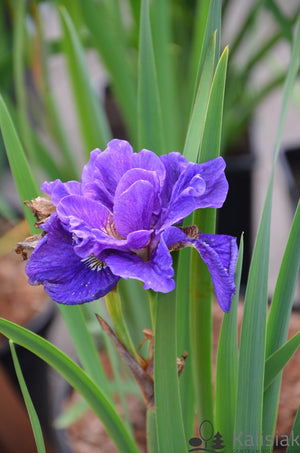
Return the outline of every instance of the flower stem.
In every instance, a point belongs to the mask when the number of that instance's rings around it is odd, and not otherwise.
[[[135,348],[129,333],[122,310],[122,301],[118,291],[115,287],[113,290],[108,293],[105,297],[106,303],[107,308],[115,329],[117,335],[120,340],[132,355],[139,361],[137,352]]]

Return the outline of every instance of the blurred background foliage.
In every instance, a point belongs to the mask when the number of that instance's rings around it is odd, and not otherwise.
[[[74,154],[72,139],[68,130],[68,119],[57,102],[51,81],[51,58],[59,56],[64,59],[67,67],[81,141],[82,161],[86,161],[91,150],[96,147],[103,147],[111,137],[128,138],[135,148],[156,146],[152,143],[140,144],[139,135],[138,76],[141,66],[138,57],[140,18],[140,0],[72,0],[27,1],[3,0],[0,6],[0,27],[2,37],[0,45],[0,90],[8,106],[37,180],[62,178],[62,180],[78,178],[78,159]],[[274,55],[278,45],[292,40],[294,23],[300,7],[296,4],[286,12],[282,3],[271,0],[251,1],[244,17],[238,17],[234,35],[230,37],[228,71],[225,98],[222,143],[222,153],[226,155],[245,137],[257,106],[271,91],[283,84],[286,68]],[[164,152],[183,149],[186,131],[190,116],[201,67],[198,62],[203,36],[203,17],[207,17],[209,2],[193,0],[189,1],[174,0],[163,3],[169,14],[161,14],[155,3],[151,4],[151,26],[155,28],[153,44],[157,73],[148,77],[157,77],[158,82],[163,133]],[[13,219],[15,215],[5,196],[7,164],[4,149],[1,142],[0,163],[1,193],[0,200],[0,213],[2,217]],[[103,71],[105,82],[101,84],[92,80],[86,58],[87,51],[94,51]],[[224,0],[222,11],[222,21],[229,30],[237,2]],[[259,85],[253,83],[256,68],[263,64],[267,69],[264,83]],[[60,32],[56,36],[48,29],[54,24],[47,19],[54,15],[59,23]],[[168,42],[166,48],[160,48],[162,42]],[[267,17],[267,27],[260,26]],[[202,66],[206,55],[201,55]]]

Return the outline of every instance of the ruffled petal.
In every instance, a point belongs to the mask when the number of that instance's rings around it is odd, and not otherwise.
[[[204,179],[199,176],[197,166],[194,164],[189,164],[181,174],[173,188],[172,194],[167,208],[162,216],[162,224],[164,228],[178,223],[192,212],[199,207],[199,198],[202,196],[206,189],[206,183]]]
[[[156,196],[155,188],[153,186],[150,182],[143,180],[138,180],[122,193],[115,198],[114,209],[113,213],[115,225],[118,232],[121,236],[126,237],[131,232],[139,230],[147,230],[151,228],[151,223]]]
[[[235,294],[234,274],[238,255],[238,249],[236,239],[230,236],[224,235],[216,235],[199,233],[199,240],[191,239],[188,240],[199,252],[203,261],[207,264],[209,272],[210,272],[216,296],[218,300],[219,304],[223,311],[228,312],[230,308],[233,294]]]
[[[125,238],[119,236],[113,221],[113,217],[109,210],[100,203],[96,201],[83,197],[71,196],[65,198],[59,205],[57,209],[57,214],[69,232],[73,233],[74,243],[74,250],[79,256],[83,258],[91,254],[98,255],[107,249],[111,249],[123,251],[130,251],[145,247],[151,238],[152,230],[142,230],[134,231]]]
[[[154,265],[152,261],[145,262],[138,255],[122,253],[117,255],[112,255],[106,258],[110,268],[119,273],[122,278],[127,279],[132,278],[144,282],[144,289],[152,289],[155,291],[166,293],[172,291],[175,287],[175,283],[172,279],[174,272],[170,275],[160,272],[160,267]],[[168,265],[168,259],[165,263],[158,263],[162,266]]]
[[[113,272],[121,277],[126,279],[130,278],[137,279],[144,282],[144,289],[151,289],[154,291],[165,293],[172,291],[175,287],[175,281],[173,280],[174,272],[172,263],[172,259],[169,248],[173,243],[180,241],[186,238],[185,234],[180,230],[172,226],[159,237],[153,241],[158,245],[152,252],[149,261],[144,261],[139,255],[124,253],[116,254],[112,254],[105,259]]]
[[[67,230],[74,234],[74,250],[79,256],[84,257],[92,253],[97,254],[99,250],[95,246],[96,238],[99,237],[106,239],[107,237],[107,227],[112,221],[112,215],[107,208],[97,201],[80,196],[70,196],[64,198],[59,204],[57,208],[57,214]]]
[[[84,167],[82,175],[83,189],[85,196],[101,202],[109,209],[112,210],[113,206],[114,196],[117,186],[123,174],[132,168],[132,159],[133,149],[127,141],[114,139],[109,142],[105,150],[102,152],[95,150],[91,153],[91,161]]]
[[[138,168],[146,170],[153,172],[157,175],[160,182],[160,186],[162,187],[165,179],[166,171],[165,167],[163,163],[157,155],[149,150],[143,149],[137,153],[133,153],[132,158],[132,168]]]
[[[106,227],[110,219],[112,214],[107,208],[97,201],[86,198],[82,196],[73,195],[66,197],[62,200],[57,208],[57,213],[60,219],[67,227],[69,226],[72,228],[79,225],[84,225],[87,230],[97,229],[106,232]]]
[[[151,171],[139,168],[133,168],[126,172],[121,179],[116,189],[115,198],[118,198],[124,192],[130,188],[133,184],[139,181],[147,181],[153,186],[154,192],[159,193],[160,187],[160,183],[157,174],[153,171]]]
[[[40,242],[37,247],[32,253],[26,265],[26,272],[29,278],[29,284],[43,284],[45,289],[49,296],[59,303],[70,304],[80,304],[94,300],[105,295],[117,284],[119,277],[112,274],[111,270],[105,264],[93,257],[84,261],[74,253],[72,242],[72,235],[64,229],[57,217],[52,220],[51,226],[47,234]]]
[[[44,182],[41,187],[43,191],[51,196],[52,203],[57,206],[61,199],[69,195],[81,195],[81,184],[77,181],[69,181],[64,183],[58,179],[52,182]]]
[[[81,178],[82,185],[84,186],[89,183],[94,181],[95,177],[97,177],[97,172],[99,177],[98,167],[97,169],[96,164],[97,158],[101,155],[102,151],[98,148],[95,148],[90,154],[90,158],[88,162],[83,168]]]
[[[176,152],[172,152],[167,155],[160,156],[160,159],[163,164],[165,168],[165,177],[164,182],[161,193],[162,204],[166,207],[170,201],[173,188],[180,175],[186,167],[188,163],[181,153]]]
[[[201,164],[195,164],[198,166],[199,176],[204,179],[206,185],[206,189],[204,193],[199,197],[198,204],[198,208],[205,208],[209,207],[214,208],[218,208],[222,207],[227,195],[228,189],[228,183],[225,175],[225,171],[226,163],[222,157],[217,157],[217,158]]]
[[[224,172],[225,166],[225,162],[223,158],[219,157],[203,164],[199,164],[187,162],[185,158],[178,153],[172,153],[160,157],[166,168],[166,176],[161,196],[163,209],[159,225],[161,229],[178,223],[196,209],[210,207],[216,208],[221,207],[226,197],[228,189],[228,184]]]

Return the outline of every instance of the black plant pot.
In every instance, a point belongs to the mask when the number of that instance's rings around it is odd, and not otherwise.
[[[300,145],[290,148],[282,149],[281,154],[281,160],[285,171],[287,183],[290,195],[291,203],[293,210],[295,210],[300,196]]]
[[[282,149],[280,155],[283,168],[285,172],[286,180],[290,198],[291,210],[293,214],[296,210],[300,195],[300,145],[292,147]],[[294,307],[293,308],[300,311],[300,275],[298,279],[295,297]]]
[[[49,372],[50,368],[45,362],[23,347],[16,345],[16,350],[24,378],[39,419],[45,436],[49,451],[57,453],[61,453],[57,439],[57,434],[53,427],[53,415],[51,405],[52,395],[50,391],[49,378]],[[47,338],[49,331],[55,320],[57,312],[57,308],[54,302],[49,299],[41,312],[36,315],[32,319],[25,327],[43,337]],[[11,356],[9,345],[7,339],[2,339],[0,343],[0,366],[5,371],[5,375],[8,377],[21,401],[22,399],[20,390]]]
[[[253,152],[248,147],[245,153],[241,152],[235,152],[225,156],[226,166],[225,172],[229,185],[229,189],[227,197],[223,207],[218,211],[217,232],[221,234],[228,234],[237,237],[239,241],[241,236],[244,233],[244,253],[243,266],[241,280],[241,291],[244,291],[247,281],[252,251],[252,190],[253,174],[255,162],[255,157]]]

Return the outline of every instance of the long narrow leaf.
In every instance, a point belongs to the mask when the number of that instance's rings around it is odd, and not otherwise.
[[[208,48],[205,63],[199,84],[195,101],[191,117],[188,128],[183,154],[187,160],[195,162],[197,161],[198,154],[202,138],[210,92],[210,88],[213,77],[214,69],[216,38],[215,34],[214,34]]]
[[[13,29],[14,33],[14,45],[13,60],[14,78],[20,125],[20,135],[32,164],[35,164],[35,153],[31,135],[31,132],[28,119],[27,108],[27,101],[25,79],[25,50],[24,46],[25,40],[25,30],[26,4],[25,0],[21,0],[15,4],[15,25]]]
[[[97,147],[104,147],[111,137],[111,133],[104,112],[101,107],[100,98],[93,88],[87,71],[83,48],[82,47],[80,41],[70,17],[65,9],[61,9],[61,13],[64,35],[65,52],[69,67],[69,73],[72,83],[74,96],[77,106],[79,122],[87,152],[87,158],[91,150]]]
[[[293,38],[291,29],[290,24],[290,22],[283,12],[278,6],[276,3],[271,0],[265,0],[265,5],[273,15],[274,19],[278,22],[278,24],[281,28],[283,34],[288,41],[292,42]]]
[[[151,31],[149,12],[149,0],[142,0],[141,7],[140,32],[139,51],[138,76],[138,138],[139,148],[148,148],[159,154],[165,153],[165,142],[163,129],[161,109],[158,88],[156,67],[155,63]]]
[[[212,158],[212,155],[215,156],[219,155],[220,151],[221,137],[222,123],[223,111],[224,97],[228,56],[228,48],[226,47],[223,52],[217,65],[212,84],[209,100],[206,118],[200,150],[200,161],[202,162]]]
[[[300,332],[299,332],[293,337],[279,349],[272,354],[266,361],[265,368],[264,387],[265,391],[271,384],[297,350],[300,345]]]
[[[289,445],[287,449],[286,453],[297,453],[299,452],[300,444],[299,440],[300,426],[300,407],[299,405],[298,409],[294,422],[289,441]]]
[[[14,344],[11,340],[9,343],[11,351],[13,362],[17,377],[22,393],[28,413],[33,431],[34,436],[38,452],[39,453],[46,453],[45,445],[44,443],[43,436],[39,420],[33,404],[24,379],[20,365],[14,345]]]
[[[183,350],[192,351],[192,354],[200,360],[201,364],[199,371],[200,374],[204,369],[208,380],[210,380],[211,374],[211,367],[203,367],[201,357],[203,358],[196,345],[192,346],[190,343],[190,332],[196,332],[202,331],[202,319],[195,318],[194,314],[190,315],[190,289],[189,287],[190,275],[189,271],[191,259],[191,250],[189,249],[179,254],[177,292],[178,345],[179,351]],[[214,68],[216,37],[214,33],[208,48],[205,63],[197,92],[194,106],[188,129],[183,154],[189,160],[196,162],[202,138],[205,122]],[[180,381],[182,408],[186,434],[188,438],[192,437],[193,431],[192,422],[194,414],[195,399],[193,390],[192,367],[188,361],[185,372]],[[204,356],[209,360],[207,353],[210,355],[211,342],[208,343],[200,341],[203,347]],[[199,380],[204,377],[196,372],[194,365],[194,370],[197,389]],[[196,281],[199,279],[198,267],[193,269]],[[204,321],[205,328],[209,329],[211,323]],[[196,306],[199,302],[194,296],[193,300]],[[210,388],[210,384],[206,387],[206,380],[203,387]],[[198,261],[199,257],[195,256],[193,259]],[[208,412],[211,416],[212,410]],[[198,395],[198,400],[202,398]],[[205,417],[209,414],[205,412]],[[210,290],[211,295],[211,285]]]
[[[192,44],[192,50],[189,69],[191,84],[189,87],[189,98],[191,99],[194,94],[193,91],[195,88],[197,81],[197,77],[199,70],[199,65],[201,65],[201,56],[202,52],[205,56],[204,46],[203,44],[204,40],[210,5],[210,0],[199,0],[197,1],[194,25],[194,32]]]
[[[281,265],[275,289],[269,314],[267,326],[266,355],[267,358],[284,344],[287,336],[290,314],[292,309],[293,299],[296,283],[299,274],[300,254],[300,202],[299,204],[294,219],[283,259]],[[263,425],[266,432],[271,433],[275,431],[276,416],[279,399],[279,395],[281,380],[281,374],[265,392],[264,399]]]
[[[204,420],[212,421],[214,419],[213,410],[212,359],[212,294],[213,290],[210,275],[207,267],[196,252],[192,249],[191,264],[191,277],[190,281],[191,291],[191,300],[190,319],[191,325],[190,329],[191,341],[191,356],[196,358],[192,361],[195,389],[197,413],[200,422]],[[199,210],[194,216],[194,224],[201,225],[201,231],[210,232],[214,231],[215,220],[215,216],[210,216],[211,213],[206,211],[204,215],[203,209],[200,216]]]
[[[211,39],[214,33],[216,36],[216,51],[215,53],[214,68],[219,60],[220,46],[221,18],[221,10],[222,2],[215,0],[210,0],[209,4],[209,8],[207,17],[204,36],[201,38],[202,40],[201,56],[200,56],[197,76],[196,83],[196,87],[198,86],[202,71],[206,53]],[[205,6],[204,8],[205,14],[207,13]]]
[[[241,238],[235,278],[236,290],[229,313],[224,313],[218,346],[216,370],[215,414],[216,426],[216,430],[222,433],[228,451],[233,450],[232,435],[234,429],[236,406],[237,383],[238,367],[238,320],[237,315],[239,298],[239,294],[243,257],[243,238]]]
[[[191,250],[190,248],[186,248],[179,253],[177,278],[176,285],[176,301],[177,323],[177,349],[179,354],[186,352],[191,353],[190,336],[190,272]],[[188,439],[192,438],[194,434],[195,393],[194,390],[192,361],[188,358],[185,367],[184,372],[181,376],[179,382],[181,399],[182,413],[186,437]],[[188,222],[184,221],[184,226],[188,226]]]
[[[295,280],[295,272],[297,272],[297,259],[299,259],[299,242],[295,243],[297,235],[297,229],[299,232],[299,206],[296,214],[293,227],[294,232],[290,237],[289,242],[292,242],[288,245],[284,258],[285,263],[281,267],[280,273],[276,287],[268,322],[267,337],[267,348],[266,352],[268,355],[272,353],[284,343],[287,333],[288,325],[292,302]],[[279,123],[277,140],[274,155],[273,167],[275,166],[279,151],[280,139],[283,129],[289,101],[292,93],[300,62],[300,14],[299,12],[296,27],[292,50],[291,59],[284,87],[282,110]],[[264,398],[263,431],[274,434],[280,387],[280,376],[270,387],[266,392]],[[289,280],[290,286],[284,285]],[[289,275],[287,267],[291,272]]]
[[[191,343],[193,354],[197,359],[194,365],[194,376],[196,388],[198,415],[201,420],[213,420],[212,357],[212,288],[211,277],[205,264],[196,253],[192,252],[191,263]],[[227,50],[225,49],[216,69],[211,90],[205,125],[205,144],[201,145],[201,151],[198,157],[198,161],[202,162],[216,157],[220,154],[221,121],[223,109],[224,89],[226,75],[227,59]],[[200,231],[214,234],[215,228],[216,213],[214,209],[202,209],[194,214],[194,224],[198,225]],[[214,131],[214,135],[208,132],[209,129]]]
[[[174,291],[166,294],[158,293],[155,333],[154,366],[154,379],[155,403],[158,443],[160,452],[182,452],[186,451],[186,443],[182,418],[179,392],[177,366],[176,324],[176,317],[175,296]]]
[[[105,374],[93,339],[87,327],[84,312],[84,307],[78,306],[66,306],[58,303],[58,305],[60,312],[66,324],[74,344],[79,359],[85,371],[104,392],[108,399],[112,400],[112,395],[111,393],[108,379]]]
[[[266,319],[268,292],[267,282],[268,277],[270,231],[272,196],[273,181],[276,161],[278,156],[281,138],[289,100],[291,95],[299,63],[300,45],[300,28],[299,21],[290,64],[285,84],[283,101],[274,154],[272,173],[254,249],[249,275],[245,299],[245,307],[242,327],[239,364],[238,397],[239,404],[237,410],[235,432],[242,432],[243,438],[247,434],[260,436],[262,425],[263,395],[265,351]]]
[[[0,99],[0,125],[8,158],[10,166],[18,192],[20,200],[30,200],[38,196],[38,190],[34,180],[20,141],[6,106],[1,96]],[[34,217],[25,206],[24,213],[33,234],[36,231],[34,227]]]
[[[166,141],[166,147],[167,151],[178,149],[182,146],[180,133],[184,131],[180,127],[179,119],[180,109],[178,108],[179,96],[178,88],[176,86],[176,73],[171,52],[172,35],[171,30],[171,0],[155,0],[151,2],[150,13],[152,33],[154,54],[156,66],[161,108]]]
[[[147,294],[145,290],[143,290],[141,283],[136,280],[130,279],[129,280],[121,279],[118,284],[118,290],[124,303],[123,304],[123,316],[125,317],[125,321],[128,327],[129,332],[136,349],[138,349],[144,337],[142,330],[146,328],[151,328],[151,319]]]
[[[242,433],[242,443],[244,444],[247,435],[255,436],[256,432],[260,440],[262,416],[265,351],[265,331],[267,308],[268,288],[267,284],[268,280],[269,252],[271,209],[271,187],[269,187],[267,198],[258,234],[250,268],[245,300],[243,320],[241,333],[237,398],[238,402],[236,416],[235,432]]]
[[[19,344],[32,352],[45,361],[59,372],[87,401],[96,414],[100,419],[120,452],[125,453],[138,453],[137,447],[124,424],[112,405],[101,390],[75,362],[46,340],[31,332],[7,320],[0,318],[0,332],[16,343]]]
[[[112,88],[122,112],[124,120],[128,128],[128,132],[133,145],[136,144],[137,106],[137,95],[134,75],[131,66],[130,59],[127,58],[126,39],[117,28],[115,23],[107,13],[104,2],[95,2],[91,0],[82,0],[80,1],[83,18],[90,33],[93,44],[98,51],[110,75]]]
[[[43,104],[43,110],[45,126],[50,133],[52,139],[56,142],[62,158],[64,170],[64,178],[69,179],[75,179],[78,175],[70,143],[64,129],[64,125],[57,105],[54,99],[50,84],[50,72],[49,68],[50,58],[48,58],[49,42],[45,37],[45,31],[42,18],[37,4],[33,8],[33,19],[35,23],[37,47],[34,52],[34,65],[40,69],[36,71],[35,78],[35,83],[41,103]],[[72,1],[72,16],[74,19],[76,9],[77,1]],[[39,106],[37,113],[40,116],[41,110]],[[47,175],[50,169],[47,165]],[[38,123],[42,124],[39,116]],[[39,149],[37,149],[37,155],[39,155]],[[59,177],[56,173],[55,179]]]

